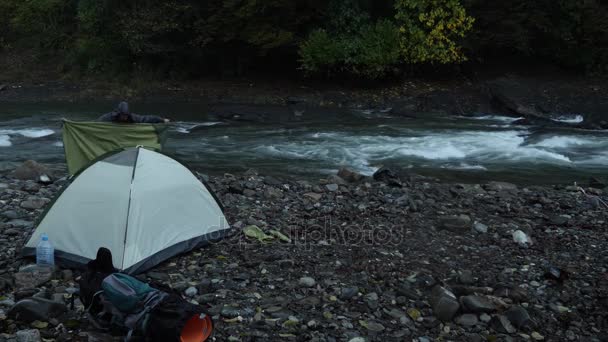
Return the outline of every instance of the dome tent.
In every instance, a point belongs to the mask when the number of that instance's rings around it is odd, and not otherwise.
[[[24,248],[24,255],[35,255],[35,249],[43,233],[47,234],[55,249],[56,262],[67,265],[84,264],[95,257],[99,247],[106,247],[112,251],[114,266],[127,273],[136,274],[144,271],[175,255],[191,250],[210,241],[219,239],[226,235],[229,228],[219,202],[210,190],[194,176],[187,167],[166,155],[139,147],[114,151],[101,157],[75,175],[44,213],[35,231]]]

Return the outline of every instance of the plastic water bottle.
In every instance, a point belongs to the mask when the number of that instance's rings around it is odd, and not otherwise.
[[[47,234],[42,234],[41,239],[39,243],[36,248],[36,264],[40,266],[54,266],[54,249],[49,239]]]

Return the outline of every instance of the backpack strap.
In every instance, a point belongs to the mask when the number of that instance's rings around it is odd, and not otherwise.
[[[150,311],[164,300],[168,295],[167,293],[159,291],[152,291],[146,298],[143,304],[143,308],[140,312],[133,314],[128,315],[125,319],[125,326],[130,329],[124,341],[127,342],[131,339],[133,332],[140,328],[144,328],[147,317]]]

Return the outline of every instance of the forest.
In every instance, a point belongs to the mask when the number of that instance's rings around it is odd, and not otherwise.
[[[294,72],[308,77],[333,78],[381,79],[410,74],[429,67],[447,70],[516,58],[551,64],[581,73],[601,75],[608,71],[608,0],[343,0],[158,0],[0,0],[0,52],[32,55],[42,66],[50,60],[57,61],[52,67],[64,72],[79,75],[123,75],[138,72],[171,79],[194,79],[208,75],[242,75],[252,72]]]

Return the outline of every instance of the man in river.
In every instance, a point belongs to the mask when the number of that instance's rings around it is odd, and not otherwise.
[[[128,103],[123,101],[119,103],[117,108],[113,111],[105,114],[98,118],[98,122],[99,121],[118,123],[167,123],[171,120],[158,116],[152,115],[138,115],[130,112]]]

